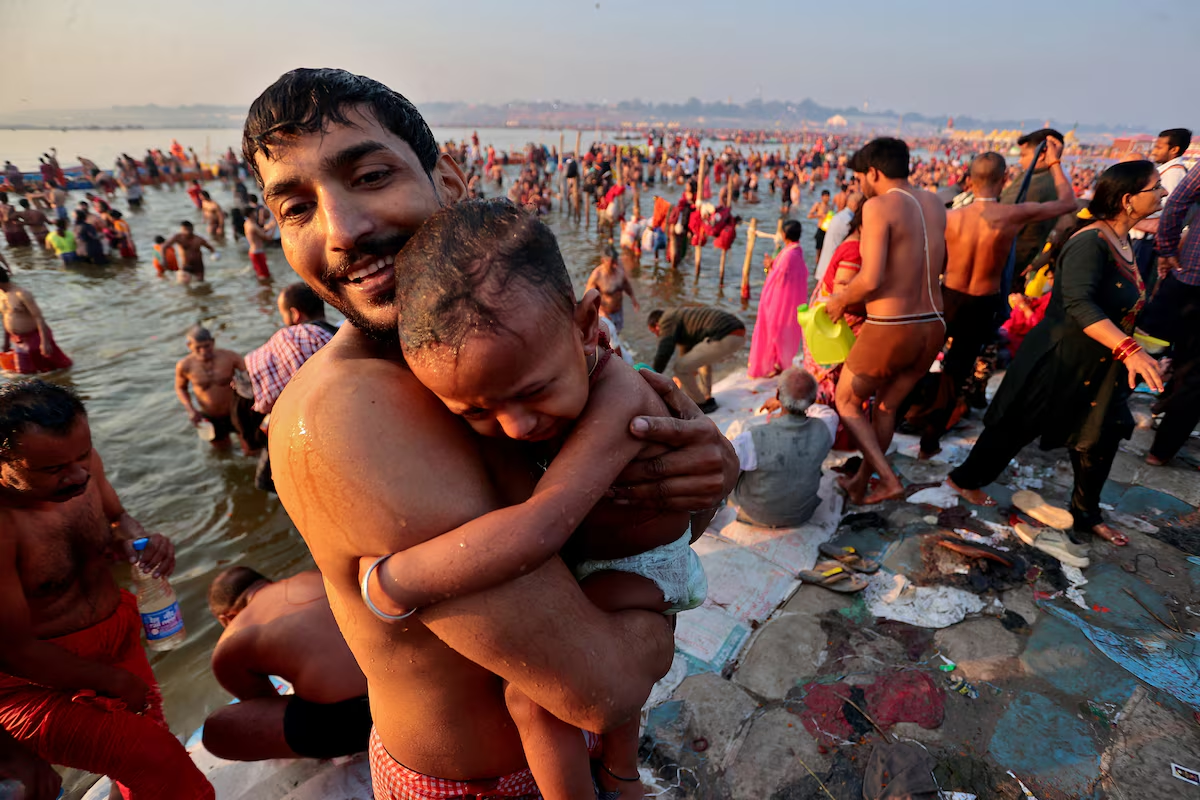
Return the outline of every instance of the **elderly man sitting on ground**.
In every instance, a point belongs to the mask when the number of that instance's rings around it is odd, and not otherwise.
[[[783,415],[767,424],[751,427],[732,441],[739,458],[742,472],[729,500],[738,510],[738,520],[753,525],[776,528],[799,526],[808,521],[820,503],[817,493],[821,476],[821,464],[831,450],[838,423],[838,414],[828,406],[816,404],[817,384],[812,375],[801,369],[793,367],[784,371],[779,378],[777,400]]]

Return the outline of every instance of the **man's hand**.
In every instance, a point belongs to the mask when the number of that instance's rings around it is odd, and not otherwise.
[[[24,800],[55,800],[61,788],[61,778],[47,762],[29,751],[2,731],[0,731],[0,779],[15,779],[24,785]]]
[[[1179,264],[1178,257],[1172,256],[1160,256],[1157,265],[1158,278],[1162,279],[1172,272],[1179,269]]]
[[[131,538],[122,540],[120,544],[125,555],[131,564],[137,564],[143,571],[159,577],[172,575],[175,565],[175,550],[172,542],[160,533],[147,534],[139,523],[131,517],[126,516],[121,527]],[[148,538],[149,540],[145,548],[140,552],[134,549],[132,541],[138,538]]]
[[[825,311],[831,321],[836,322],[844,315],[846,304],[840,293],[833,295],[825,301]]]
[[[1046,148],[1043,156],[1046,163],[1051,162],[1060,162],[1064,147],[1063,143],[1053,137],[1046,138]]]
[[[193,426],[198,426],[204,418],[201,412],[193,408],[188,411],[189,420]]]
[[[124,701],[127,710],[135,714],[140,714],[149,709],[149,702],[148,698],[149,688],[147,684],[135,675],[125,670],[118,668],[112,668],[113,676],[97,693]]]
[[[611,491],[618,504],[635,504],[676,511],[697,511],[716,507],[733,488],[740,473],[738,460],[731,444],[686,395],[668,378],[650,370],[641,370],[642,377],[657,391],[674,414],[672,418],[638,416],[631,421],[630,430],[634,437],[670,447],[671,451],[656,457],[634,460],[622,473]]]

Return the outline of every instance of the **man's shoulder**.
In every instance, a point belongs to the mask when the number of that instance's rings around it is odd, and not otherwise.
[[[335,421],[353,419],[353,413],[370,412],[378,423],[380,413],[397,422],[410,419],[428,418],[435,411],[440,417],[450,415],[434,396],[418,382],[403,362],[364,352],[353,342],[336,335],[331,341],[306,360],[285,387],[273,410],[273,424],[292,418],[311,420],[315,429],[321,427],[315,420]]]

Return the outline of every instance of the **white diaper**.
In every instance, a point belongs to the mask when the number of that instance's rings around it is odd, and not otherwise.
[[[637,555],[618,559],[585,561],[576,566],[574,572],[576,578],[581,581],[593,573],[604,571],[618,571],[637,575],[650,579],[659,587],[670,606],[663,614],[671,615],[701,606],[707,594],[707,581],[702,564],[690,545],[691,533],[689,528],[682,537],[674,542]]]

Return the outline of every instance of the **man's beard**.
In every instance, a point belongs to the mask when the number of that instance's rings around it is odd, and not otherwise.
[[[390,324],[385,323],[381,324],[371,321],[348,304],[331,301],[332,305],[340,311],[349,323],[369,338],[382,344],[398,343],[398,321],[393,317]]]
[[[375,341],[386,344],[397,342],[398,323],[394,316],[389,322],[381,324],[371,321],[349,304],[334,288],[336,279],[327,275],[324,279],[330,295],[326,300],[332,305],[356,328]],[[400,252],[412,236],[411,232],[400,232],[357,242],[354,251],[343,255],[341,262],[331,271],[335,274],[345,274],[349,267],[366,255],[378,257],[394,257],[398,260]],[[385,301],[379,301],[378,306],[394,304],[394,298],[390,298]]]

